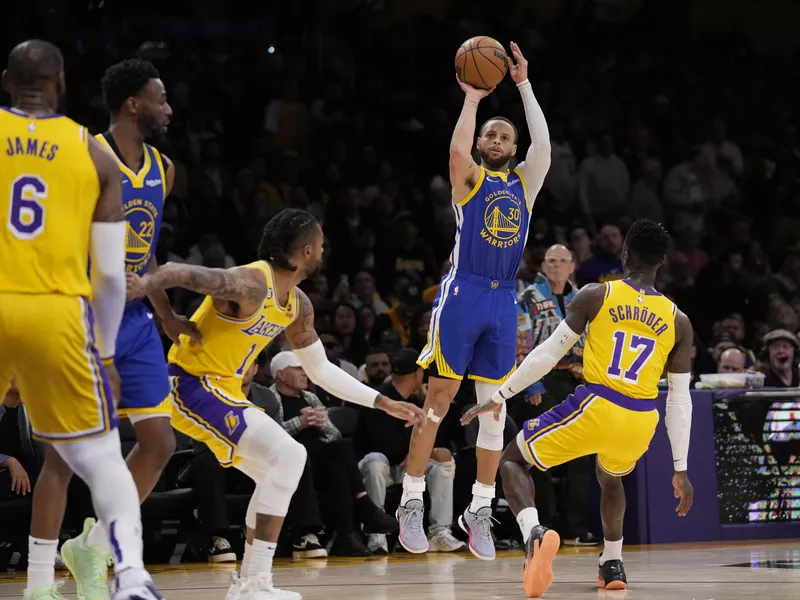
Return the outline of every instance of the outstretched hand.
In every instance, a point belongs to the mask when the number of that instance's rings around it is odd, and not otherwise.
[[[421,408],[414,404],[408,402],[396,401],[391,400],[383,395],[379,395],[375,403],[375,408],[379,409],[396,418],[407,421],[407,426],[413,426],[425,424],[426,419],[425,413]]]
[[[509,74],[514,82],[518,84],[523,82],[528,79],[528,62],[523,55],[517,44],[513,40],[510,44],[511,51],[516,62],[516,64],[513,62],[510,56],[506,53],[506,61],[508,65]]]
[[[171,317],[162,320],[162,328],[169,339],[177,346],[181,346],[179,335],[185,335],[189,338],[190,346],[202,346],[201,335],[200,331],[196,323],[182,315],[173,313]]]
[[[462,425],[465,426],[481,414],[493,413],[495,421],[499,421],[503,406],[503,404],[494,402],[495,401],[491,400],[482,405],[475,405],[463,414],[460,420]]]
[[[495,90],[496,86],[489,89],[484,89],[476,88],[462,81],[457,73],[456,78],[459,85],[464,92],[468,97],[478,101],[486,97]]]
[[[693,504],[693,487],[685,471],[683,472],[677,472],[673,475],[672,482],[674,490],[674,498],[679,499],[679,503],[675,510],[679,516],[685,516],[691,508]]]

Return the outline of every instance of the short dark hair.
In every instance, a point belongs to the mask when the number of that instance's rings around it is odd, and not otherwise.
[[[39,39],[32,39],[21,43],[14,47],[10,53],[8,58],[7,75],[13,84],[25,87],[37,87],[48,81],[57,77],[64,71],[64,60],[61,51],[52,43]]]
[[[267,260],[275,266],[294,272],[298,267],[292,265],[289,259],[299,248],[307,243],[318,224],[317,220],[310,212],[300,209],[284,209],[272,218],[265,226],[258,250],[258,260]]]
[[[151,62],[136,58],[125,60],[109,67],[106,71],[101,81],[102,94],[105,105],[112,114],[118,114],[127,98],[137,96],[151,80],[160,78],[159,72]]]
[[[625,238],[625,245],[630,255],[643,266],[650,267],[656,267],[664,260],[669,246],[670,236],[663,226],[648,219],[640,219],[633,223],[629,229]]]
[[[514,132],[514,144],[518,143],[519,136],[517,128],[512,121],[505,117],[499,116],[495,116],[485,121],[481,126],[479,130],[479,135],[482,136],[485,128],[488,123],[492,121],[502,121],[510,125]]]

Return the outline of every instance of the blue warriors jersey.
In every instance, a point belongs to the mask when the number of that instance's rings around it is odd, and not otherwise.
[[[478,180],[472,190],[461,202],[455,205],[457,230],[455,243],[451,256],[451,263],[456,271],[475,275],[498,281],[510,281],[516,278],[527,239],[532,200],[527,197],[525,183],[519,170],[502,173],[489,171],[481,167]]]
[[[123,206],[127,223],[126,246],[126,271],[141,275],[145,273],[154,255],[162,220],[166,188],[166,174],[163,160],[159,152],[149,144],[144,144],[144,158],[142,166],[138,173],[134,173],[122,160],[110,134],[96,136],[98,140],[115,156],[122,174],[122,194]]]

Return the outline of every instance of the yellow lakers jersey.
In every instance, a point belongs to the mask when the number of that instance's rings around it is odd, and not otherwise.
[[[631,398],[652,399],[658,395],[657,386],[675,342],[675,319],[677,312],[676,305],[660,293],[652,291],[647,292],[638,288],[628,280],[606,282],[606,293],[602,307],[588,327],[584,352],[584,375],[587,382],[606,386]]]
[[[172,345],[167,359],[193,376],[216,376],[223,386],[227,380],[232,392],[241,387],[241,378],[261,351],[290,324],[294,321],[298,310],[298,299],[296,289],[291,290],[286,306],[280,306],[276,294],[271,266],[266,261],[258,261],[244,266],[261,270],[266,280],[267,294],[260,309],[248,317],[240,319],[221,314],[215,309],[211,297],[207,296],[191,318],[197,325],[202,337],[202,346],[191,346],[187,338],[182,338],[180,346]]]
[[[98,175],[88,150],[89,134],[86,129],[65,116],[58,115],[36,117],[14,109],[2,108],[0,112],[0,130],[5,146],[0,156],[0,214],[3,222],[0,228],[0,292],[41,294],[56,293],[91,298],[91,288],[88,276],[88,265],[91,224],[100,191]]]

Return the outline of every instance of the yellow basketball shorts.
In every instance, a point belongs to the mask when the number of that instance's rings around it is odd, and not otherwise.
[[[111,387],[94,344],[94,319],[90,302],[85,298],[56,294],[0,294],[0,394],[5,394],[14,378],[22,400],[26,405],[34,436],[40,440],[55,443],[75,440],[105,433],[116,427],[118,423]]]
[[[633,399],[605,386],[593,384],[579,387],[563,402],[539,417],[526,422],[517,437],[517,444],[526,460],[542,471],[583,456],[597,454],[599,467],[612,476],[624,476],[633,471],[638,460],[648,449],[659,419],[654,400]]]

